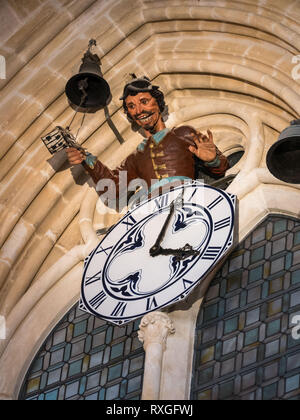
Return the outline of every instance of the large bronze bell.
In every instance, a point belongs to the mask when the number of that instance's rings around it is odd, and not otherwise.
[[[291,125],[282,131],[277,142],[272,145],[267,154],[267,166],[269,170],[276,178],[288,183],[300,184],[300,119],[291,122]]]
[[[97,44],[94,40],[90,40],[89,47],[82,59],[82,63],[79,70],[79,73],[73,76],[67,83],[65,89],[66,95],[69,101],[70,106],[77,111],[82,112],[89,112],[87,113],[95,112],[105,107],[109,103],[111,96],[110,87],[103,77],[100,67],[101,62],[98,56],[90,51],[92,46]]]

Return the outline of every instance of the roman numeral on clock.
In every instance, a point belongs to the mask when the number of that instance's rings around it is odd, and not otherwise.
[[[98,309],[101,304],[105,301],[107,297],[104,291],[101,291],[101,292],[89,301],[89,303],[94,309]]]
[[[127,230],[130,228],[128,227],[132,227],[136,222],[136,221],[132,215],[129,215],[126,220],[125,220],[121,223],[124,224],[127,226]]]
[[[211,210],[221,202],[225,199],[221,196],[218,197],[206,207],[210,210]]]
[[[230,226],[231,222],[231,217],[229,217],[231,216],[227,217],[219,221],[214,224],[214,231],[216,231],[224,228],[228,226]]]
[[[202,257],[202,259],[211,260],[215,260],[217,257],[221,249],[221,247],[208,247],[205,251],[205,252]]]
[[[166,206],[168,205],[169,197],[168,195],[163,195],[165,196],[162,196],[157,199],[155,199],[155,203],[158,209],[162,209],[161,208]]]
[[[112,312],[111,315],[112,316],[123,316],[127,305],[127,303],[123,302],[119,302]]]
[[[185,290],[189,288],[193,283],[192,281],[187,280],[183,278],[182,280],[183,284]]]
[[[100,281],[101,277],[102,270],[101,270],[93,276],[91,277],[87,277],[85,280],[85,286],[88,286],[98,281]]]
[[[102,248],[104,247],[100,246],[100,250],[95,253],[98,254],[99,254],[103,252],[107,255],[109,254],[105,251],[111,250],[113,247],[111,246],[112,247]]]
[[[152,309],[152,308],[156,308],[158,305],[156,300],[154,296],[153,298],[149,298],[147,299],[146,310],[148,311]]]

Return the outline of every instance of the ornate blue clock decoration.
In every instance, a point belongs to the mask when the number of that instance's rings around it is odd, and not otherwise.
[[[234,217],[236,197],[222,190],[194,181],[178,187],[158,197],[147,200],[130,210],[109,232],[99,245],[85,260],[80,303],[80,308],[117,325],[122,325],[151,311],[160,309],[185,298],[206,276],[231,247],[233,240]]]

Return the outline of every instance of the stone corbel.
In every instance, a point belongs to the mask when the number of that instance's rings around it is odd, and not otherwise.
[[[172,322],[168,315],[162,312],[157,311],[148,314],[143,317],[140,324],[140,329],[138,333],[138,338],[143,343],[146,354],[144,373],[144,377],[142,399],[145,400],[157,400],[159,397],[161,380],[162,362],[163,354],[166,348],[166,344],[169,334],[174,334],[175,330]]]

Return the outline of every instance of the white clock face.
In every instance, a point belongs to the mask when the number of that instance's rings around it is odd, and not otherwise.
[[[191,182],[155,198],[153,198],[130,210],[106,236],[85,261],[80,304],[80,308],[102,318],[119,325],[126,323],[151,311],[160,309],[185,298],[197,284],[201,281],[228,250],[232,244],[235,204],[235,196],[213,187],[196,182]],[[156,242],[170,212],[171,214],[160,246],[168,255],[162,255],[163,251],[155,256],[150,256],[150,250]],[[195,252],[192,256],[186,252],[180,260],[175,251],[187,245]],[[182,199],[181,204],[171,212],[172,204],[177,199]]]

